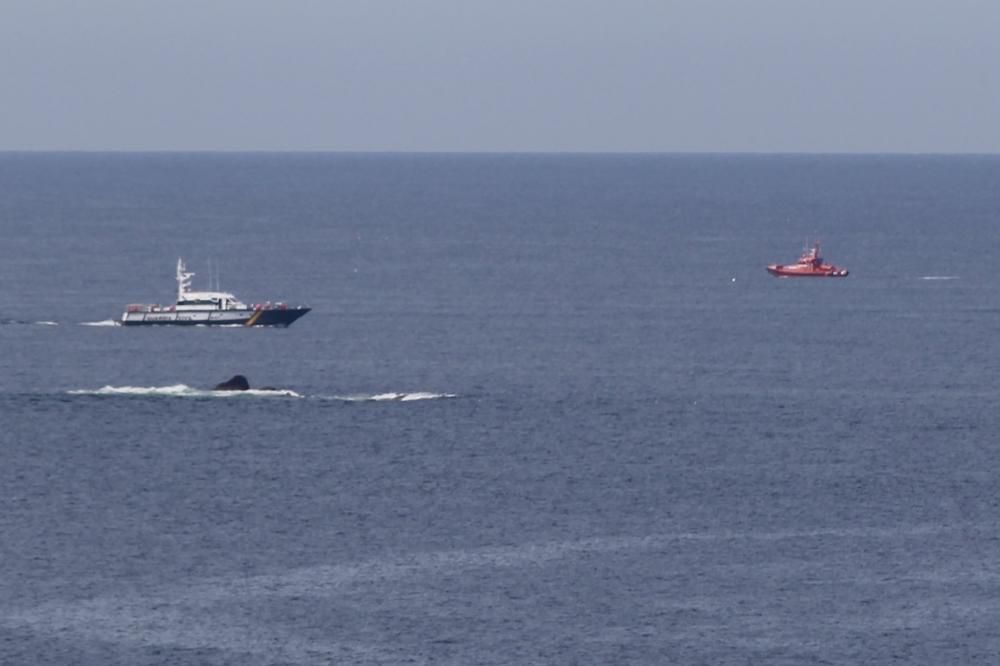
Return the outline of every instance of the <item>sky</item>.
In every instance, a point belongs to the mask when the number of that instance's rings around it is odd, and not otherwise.
[[[336,151],[531,152],[725,152],[1000,153],[1000,0],[0,0],[0,150]]]

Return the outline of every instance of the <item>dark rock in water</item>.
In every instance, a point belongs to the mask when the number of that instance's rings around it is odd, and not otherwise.
[[[215,386],[212,390],[219,391],[246,391],[251,389],[250,384],[244,375],[235,375],[230,379]],[[259,391],[279,391],[284,390],[271,386],[265,386],[255,389]]]
[[[249,383],[245,376],[241,375],[235,375],[230,379],[215,386],[213,390],[220,391],[245,391],[250,389]]]

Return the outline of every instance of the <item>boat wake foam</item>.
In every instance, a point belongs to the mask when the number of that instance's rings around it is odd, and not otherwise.
[[[98,389],[83,389],[67,391],[72,395],[123,396],[148,396],[211,398],[226,398],[238,396],[273,397],[282,397],[303,398],[304,396],[292,390],[271,390],[251,389],[243,391],[218,391],[193,388],[184,384],[157,387],[117,386],[108,385]]]
[[[80,325],[86,326],[107,327],[118,326],[119,322],[113,319],[109,319],[105,320],[90,322],[81,322]]]
[[[30,326],[34,325],[41,326],[59,326],[58,322],[45,320],[39,321],[31,321],[12,319],[0,319],[0,325],[23,326]]]
[[[933,275],[929,276],[922,276],[918,279],[925,280],[934,281],[951,280],[955,280],[959,279],[959,276],[938,276]]]

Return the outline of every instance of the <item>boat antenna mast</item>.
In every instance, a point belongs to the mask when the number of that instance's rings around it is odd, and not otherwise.
[[[209,289],[217,292],[221,291],[221,266],[216,262],[214,266],[212,260],[208,259]]]
[[[191,285],[191,278],[196,274],[193,272],[187,272],[183,259],[179,258],[177,265],[177,273],[176,277],[178,284],[178,302],[183,301],[184,297]]]

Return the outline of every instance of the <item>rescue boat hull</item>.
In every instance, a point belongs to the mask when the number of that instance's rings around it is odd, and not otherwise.
[[[814,269],[810,267],[806,268],[798,266],[772,265],[766,267],[767,272],[776,277],[816,277],[837,278],[848,277],[849,270],[832,267],[825,269]]]

